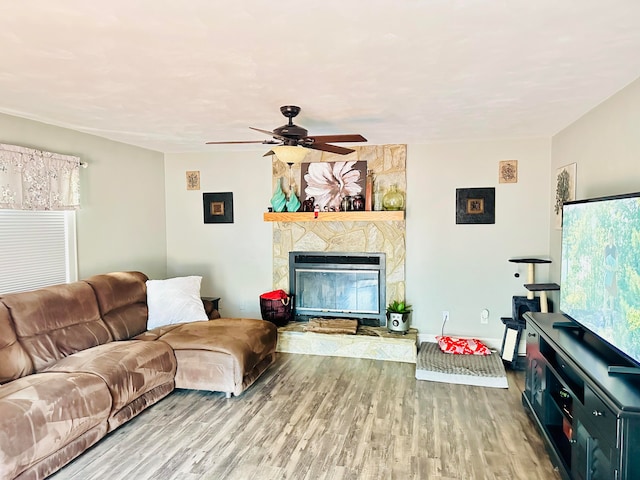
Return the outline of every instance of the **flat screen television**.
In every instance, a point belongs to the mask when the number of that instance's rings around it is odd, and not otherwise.
[[[560,307],[563,314],[579,324],[613,347],[636,366],[640,365],[640,192],[629,194],[569,202],[563,205]]]

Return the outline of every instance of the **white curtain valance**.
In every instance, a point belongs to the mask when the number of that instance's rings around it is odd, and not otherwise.
[[[0,208],[18,210],[73,210],[79,208],[79,173],[80,161],[79,157],[65,155],[32,149],[19,146],[0,144]]]

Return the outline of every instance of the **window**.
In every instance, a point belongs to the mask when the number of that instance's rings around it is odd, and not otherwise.
[[[0,295],[5,294],[32,290],[46,286],[77,281],[77,260],[75,211],[34,211],[0,210]]]

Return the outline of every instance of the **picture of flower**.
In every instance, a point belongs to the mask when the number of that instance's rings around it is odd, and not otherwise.
[[[321,210],[340,210],[340,203],[343,197],[363,194],[366,180],[366,161],[349,161],[345,162],[322,162],[306,163],[301,166],[303,174],[300,191],[304,192],[305,199],[312,197]]]

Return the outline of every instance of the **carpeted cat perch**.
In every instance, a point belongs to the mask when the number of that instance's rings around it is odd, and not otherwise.
[[[439,382],[498,388],[508,388],[508,383],[504,366],[499,354],[495,353],[488,355],[460,355],[445,353],[441,350],[437,343],[423,342],[420,346],[417,357],[416,374],[416,379]]]

